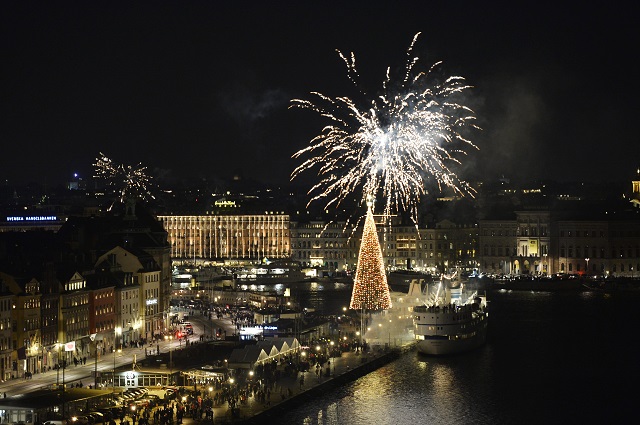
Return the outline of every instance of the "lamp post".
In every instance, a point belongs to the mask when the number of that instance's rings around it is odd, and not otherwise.
[[[66,409],[65,402],[65,379],[66,359],[66,346],[65,349],[65,357],[63,360],[62,381],[62,414],[64,418],[65,416],[65,407]]]
[[[588,256],[586,259],[585,257],[586,265],[586,273],[588,276],[589,272],[589,262],[590,258]]]
[[[61,365],[60,352],[60,346],[62,346],[58,343],[56,343],[57,355],[57,359],[56,378],[56,384],[59,390],[59,374]]]
[[[167,384],[168,385],[170,385],[172,380],[172,369],[173,365],[172,358],[172,353],[173,349],[171,344],[172,338],[173,340],[173,335],[169,336],[170,335],[165,335],[164,337],[166,341],[169,341],[170,355],[170,374],[169,376],[170,378]]]
[[[115,327],[114,330],[114,339],[113,360],[112,380],[113,396],[115,400],[115,378],[116,358],[116,352],[120,350],[118,348],[117,350],[118,335],[120,335],[122,331],[122,327]]]
[[[94,389],[97,389],[98,383],[97,367],[98,363],[98,341],[94,339],[95,349],[94,368]]]

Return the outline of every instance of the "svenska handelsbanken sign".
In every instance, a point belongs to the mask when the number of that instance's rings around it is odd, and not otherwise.
[[[53,221],[57,221],[59,217],[55,216],[7,216],[6,219],[7,222],[22,222]]]

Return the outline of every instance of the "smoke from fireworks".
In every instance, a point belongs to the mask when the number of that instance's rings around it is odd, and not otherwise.
[[[425,72],[415,72],[418,57],[413,57],[413,49],[420,33],[414,36],[407,53],[407,61],[402,78],[397,82],[393,81],[389,68],[383,82],[381,94],[372,98],[360,90],[366,101],[360,105],[348,97],[332,98],[317,92],[312,92],[317,102],[293,98],[291,106],[314,111],[329,119],[331,123],[312,139],[309,146],[295,153],[292,157],[309,157],[292,172],[292,179],[305,171],[316,168],[319,180],[309,191],[312,196],[310,202],[324,198],[328,200],[326,206],[337,206],[352,193],[362,193],[363,204],[367,197],[383,196],[385,215],[401,211],[409,211],[417,224],[417,207],[421,197],[427,193],[426,184],[428,179],[434,179],[440,189],[447,186],[462,195],[473,195],[475,191],[467,182],[460,180],[450,167],[451,163],[460,164],[458,156],[467,154],[461,147],[478,148],[461,134],[466,127],[476,128],[474,112],[460,102],[462,92],[469,88],[462,77],[452,76],[439,81],[435,76],[439,61]],[[359,88],[354,53],[348,57],[337,51],[347,67],[347,76]]]
[[[118,194],[118,198],[120,202],[124,202],[128,198],[136,198],[144,200],[155,199],[149,189],[151,177],[146,174],[146,168],[140,164],[133,166],[121,164],[115,165],[112,160],[100,152],[99,156],[96,160],[94,167],[95,173],[94,177],[107,180],[109,187],[113,188]]]

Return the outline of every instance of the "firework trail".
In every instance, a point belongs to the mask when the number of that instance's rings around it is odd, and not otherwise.
[[[151,177],[146,174],[146,167],[143,167],[140,163],[135,167],[123,164],[115,165],[112,160],[100,151],[99,156],[94,164],[94,177],[106,180],[109,187],[113,188],[118,194],[118,201],[123,202],[128,198],[136,198],[144,200],[155,199],[149,188]],[[113,204],[109,209],[113,208]]]
[[[347,68],[347,76],[365,98],[364,102],[358,102],[348,97],[330,97],[313,91],[314,101],[293,98],[291,106],[314,111],[331,121],[320,133],[311,140],[309,146],[295,153],[293,158],[307,158],[292,172],[292,179],[311,169],[317,169],[318,181],[310,190],[311,202],[327,199],[326,207],[339,206],[351,193],[362,193],[362,206],[368,198],[383,197],[385,216],[408,210],[417,225],[417,209],[421,197],[427,193],[426,182],[432,178],[440,189],[447,186],[462,195],[474,195],[475,191],[468,183],[459,179],[449,165],[460,164],[459,155],[466,155],[464,147],[478,148],[461,134],[468,128],[476,128],[474,112],[461,103],[462,92],[470,88],[462,77],[456,76],[439,79],[434,76],[440,62],[435,63],[425,72],[416,72],[417,57],[413,57],[413,49],[420,33],[416,33],[407,51],[407,60],[402,77],[396,83],[388,67],[380,95],[371,97],[360,87],[354,53],[348,57],[337,51]]]

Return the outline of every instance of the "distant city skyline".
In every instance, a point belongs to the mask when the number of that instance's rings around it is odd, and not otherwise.
[[[406,48],[416,32],[423,32],[415,51],[425,67],[441,60],[445,75],[461,75],[472,87],[468,99],[482,129],[471,138],[480,150],[471,152],[456,172],[468,181],[506,177],[569,181],[611,181],[627,179],[639,167],[635,118],[640,87],[628,59],[640,36],[635,28],[636,6],[574,7],[570,4],[505,6],[454,1],[443,4],[404,0],[386,5],[277,3],[244,2],[242,6],[209,2],[178,3],[42,3],[6,2],[0,5],[3,62],[2,151],[0,158],[0,180],[14,184],[33,182],[54,186],[70,180],[75,171],[87,180],[99,151],[118,162],[144,165],[154,178],[231,180],[235,176],[267,183],[286,183],[297,163],[290,157],[319,133],[326,122],[308,111],[289,109],[292,100],[317,91],[333,96],[357,94],[335,50],[354,53],[367,90],[378,90],[388,66],[393,71],[404,67]]]

